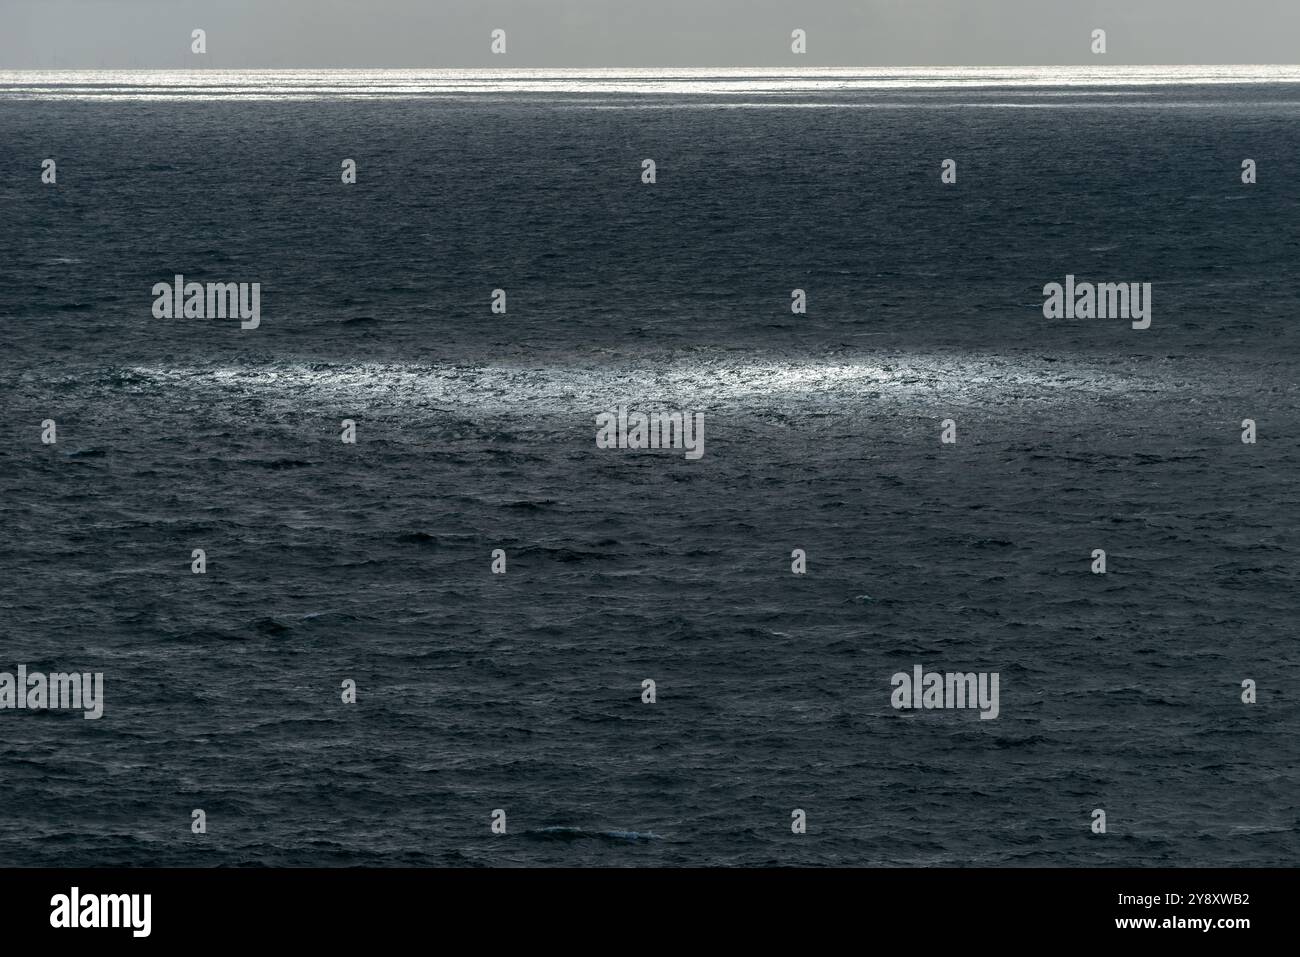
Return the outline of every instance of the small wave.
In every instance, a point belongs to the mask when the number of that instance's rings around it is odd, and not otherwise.
[[[287,458],[279,458],[268,460],[256,460],[258,459],[245,460],[247,464],[255,465],[264,468],[272,470],[282,470],[312,467],[313,463],[304,460]]]
[[[543,500],[515,500],[499,503],[502,508],[515,509],[525,511],[541,511],[552,505],[556,504],[556,500],[547,499]]]
[[[437,545],[439,541],[438,537],[429,533],[418,531],[399,535],[395,540],[401,543],[425,545]]]
[[[591,839],[625,843],[643,843],[663,839],[651,831],[643,832],[632,830],[589,830],[584,828],[568,826],[552,826],[526,831],[524,836],[542,840],[562,840],[569,841]]]

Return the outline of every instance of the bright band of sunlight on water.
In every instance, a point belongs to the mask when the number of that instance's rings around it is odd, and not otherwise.
[[[141,395],[191,393],[227,400],[252,397],[272,403],[334,405],[360,412],[428,407],[469,416],[523,411],[566,416],[629,399],[685,403],[697,408],[739,411],[893,406],[921,409],[937,403],[1040,406],[1094,400],[1100,396],[1166,392],[1177,384],[1149,375],[1135,376],[1128,367],[1109,370],[1097,363],[989,356],[900,355],[857,361],[798,361],[719,357],[606,365],[542,366],[478,364],[456,365],[306,363],[178,368],[143,366],[114,372],[115,386]]]
[[[732,69],[290,70],[222,70],[0,71],[0,98],[18,99],[199,100],[244,99],[397,99],[493,97],[509,94],[545,96],[618,95],[643,96],[739,96],[841,95],[876,91],[915,92],[960,89],[1018,89],[1061,88],[1083,90],[1203,85],[1300,83],[1300,66],[1155,66],[871,68]]]

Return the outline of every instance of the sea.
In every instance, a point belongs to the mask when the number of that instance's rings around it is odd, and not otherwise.
[[[103,673],[103,717],[0,703],[0,866],[602,866],[1031,867],[1293,865],[1300,854],[1300,375],[1300,67],[974,69],[0,72],[0,672]],[[703,453],[599,447],[597,417],[620,409],[703,415]],[[998,717],[970,708],[895,708],[893,676],[916,668],[999,675]],[[1045,315],[1046,287],[1070,282],[1150,284],[1150,323]],[[159,314],[155,285],[185,282],[259,284],[261,323]]]

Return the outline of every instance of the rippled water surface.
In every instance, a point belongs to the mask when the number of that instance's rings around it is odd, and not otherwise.
[[[1298,850],[1296,583],[1300,489],[1297,293],[1300,73],[1287,67],[1182,70],[691,72],[0,74],[0,397],[9,439],[0,445],[0,669],[104,671],[105,716],[0,710],[0,860],[8,864],[1033,864],[1294,864]],[[594,416],[618,406],[704,411],[706,455],[597,450]],[[890,708],[891,674],[926,669],[1000,672],[1001,716]],[[1044,319],[1041,288],[1065,278],[1153,284],[1153,322]],[[151,288],[174,277],[261,284],[261,323],[153,318]],[[1088,573],[1093,548],[1108,551],[1108,575]],[[939,183],[942,159],[958,159],[958,184]],[[509,834],[489,834],[494,808],[508,810]],[[57,158],[58,185],[40,184],[43,158]],[[808,315],[790,313],[791,289],[808,291]],[[207,811],[209,833],[190,835],[191,809]],[[489,574],[492,549],[507,551],[508,575]],[[1107,809],[1109,834],[1088,832],[1095,807]],[[790,574],[791,549],[807,551],[808,575]],[[791,808],[807,810],[808,834],[790,833]],[[40,422],[58,421],[58,445],[40,444]],[[191,549],[207,551],[208,574],[190,574]],[[1240,442],[1242,419],[1258,421],[1259,443]],[[1259,682],[1258,704],[1240,703],[1244,678]],[[342,159],[357,160],[357,184],[340,183]],[[957,422],[958,444],[938,443],[945,418]],[[508,290],[507,314],[490,311],[492,289]],[[657,704],[640,703],[642,679],[657,681]],[[1240,183],[1246,157],[1258,161],[1259,183]],[[357,681],[358,704],[339,702],[344,679]],[[657,160],[657,183],[640,183],[644,158]],[[350,417],[359,443],[338,441]]]

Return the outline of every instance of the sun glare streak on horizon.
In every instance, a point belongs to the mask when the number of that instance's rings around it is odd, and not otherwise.
[[[994,89],[1045,91],[1063,88],[1070,91],[1127,87],[1136,89],[1203,85],[1300,83],[1300,66],[1177,66],[966,67],[755,69],[465,69],[443,70],[156,70],[0,71],[0,99],[202,100],[209,99],[405,99],[481,97],[515,94],[630,96],[731,96],[848,95],[881,91],[907,92]]]

